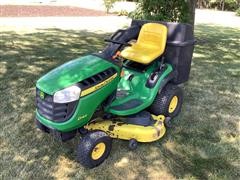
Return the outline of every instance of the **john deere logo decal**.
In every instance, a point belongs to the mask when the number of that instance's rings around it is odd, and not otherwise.
[[[43,98],[44,100],[45,96],[44,92],[40,91],[39,95],[42,100]]]

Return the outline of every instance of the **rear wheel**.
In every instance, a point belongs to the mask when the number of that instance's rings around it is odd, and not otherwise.
[[[101,164],[109,155],[111,150],[112,144],[112,140],[105,132],[99,131],[94,131],[87,133],[81,140],[78,147],[77,154],[77,160],[84,166],[88,168],[93,168]]]
[[[156,115],[161,115],[161,114],[167,117],[171,117],[171,118],[176,116],[180,113],[183,101],[183,93],[181,88],[175,85],[171,84],[167,84],[163,89],[156,97],[153,103],[150,108],[150,112]]]

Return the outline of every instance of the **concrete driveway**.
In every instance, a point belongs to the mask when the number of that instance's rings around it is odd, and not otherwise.
[[[19,1],[14,0],[10,1],[5,0],[1,0],[0,5],[8,4],[13,5],[13,4],[18,5],[20,4],[25,5],[35,5],[39,6],[39,4],[44,5],[49,5],[53,8],[53,6],[63,6],[70,5],[74,6],[78,8],[87,8],[92,9],[88,11],[96,10],[101,13],[95,15],[94,17],[94,13],[90,18],[87,14],[82,14],[78,15],[70,16],[63,13],[59,15],[55,16],[47,17],[0,17],[0,26],[1,30],[12,28],[23,29],[30,28],[28,29],[33,29],[44,28],[42,29],[50,28],[73,29],[86,30],[93,31],[112,32],[114,31],[127,25],[128,27],[132,20],[124,16],[110,15],[106,16],[103,11],[103,7],[102,0],[91,0],[87,1],[81,0],[43,0],[17,0]],[[234,12],[226,12],[211,10],[202,10],[196,9],[196,24],[207,24],[224,26],[231,27],[240,28],[240,17],[237,17]]]

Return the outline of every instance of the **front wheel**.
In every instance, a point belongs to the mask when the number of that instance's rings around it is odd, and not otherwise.
[[[183,93],[181,88],[176,85],[171,84],[167,84],[159,94],[158,93],[153,103],[150,108],[151,113],[155,114],[156,115],[163,115],[167,117],[171,117],[172,118],[176,116],[180,113],[183,101]]]
[[[109,155],[111,150],[112,144],[112,140],[105,132],[101,131],[94,131],[87,133],[81,140],[78,147],[77,154],[77,160],[84,166],[88,168],[93,168],[101,164]]]

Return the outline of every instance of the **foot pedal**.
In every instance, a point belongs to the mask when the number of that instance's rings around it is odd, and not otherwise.
[[[135,108],[143,103],[141,100],[135,99],[131,99],[133,100],[130,100],[122,104],[116,106],[112,106],[111,109],[119,111],[123,111]]]
[[[137,125],[146,126],[153,125],[155,122],[152,117],[150,113],[146,111],[142,111],[142,112],[129,116],[122,120],[124,122],[128,124],[132,124]]]

